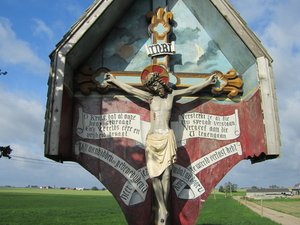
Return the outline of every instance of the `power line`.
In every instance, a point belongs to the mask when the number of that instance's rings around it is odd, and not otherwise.
[[[56,162],[45,160],[40,159],[25,157],[21,156],[11,155],[13,157],[20,158],[28,160],[31,160],[45,162],[54,163]]]
[[[56,165],[60,165],[63,163],[58,163],[53,161],[46,160],[34,158],[25,157],[21,156],[11,155],[12,158],[10,160],[26,162],[27,163],[32,163],[46,165],[52,165],[52,166]],[[72,163],[64,163],[65,164],[64,166],[70,167],[74,167],[79,166]],[[17,160],[19,159],[23,159],[21,160]],[[17,158],[18,158],[18,159],[14,159]]]

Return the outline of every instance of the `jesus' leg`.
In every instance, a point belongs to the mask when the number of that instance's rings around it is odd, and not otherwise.
[[[166,221],[168,216],[167,205],[167,201],[169,193],[170,187],[170,168],[167,168],[163,173],[161,176],[153,178],[152,179],[153,188],[155,193],[159,208],[158,209],[158,224],[166,224]]]
[[[171,170],[170,165],[169,168],[168,166],[162,175],[162,180],[161,180],[163,191],[163,195],[166,206],[167,208],[167,203],[169,195],[171,182],[170,180],[171,178]]]

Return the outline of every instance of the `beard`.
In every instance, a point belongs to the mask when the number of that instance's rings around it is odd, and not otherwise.
[[[165,95],[165,90],[166,89],[162,88],[158,90],[158,94],[160,97],[164,97]]]

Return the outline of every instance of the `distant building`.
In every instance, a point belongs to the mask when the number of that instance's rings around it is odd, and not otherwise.
[[[29,185],[25,188],[41,188],[37,185]]]
[[[298,183],[293,187],[300,187],[300,183]]]
[[[292,193],[293,195],[297,195],[300,196],[300,185],[298,186],[294,186],[296,187],[292,188]]]
[[[75,190],[75,188],[66,187],[65,190]]]
[[[279,198],[288,197],[292,196],[292,192],[287,188],[275,188],[277,189],[267,188],[265,189],[263,188],[259,189],[247,189],[246,192],[246,196],[247,198],[260,199],[268,199]]]
[[[40,189],[52,189],[52,187],[50,186],[40,186]]]
[[[83,188],[76,188],[76,190],[86,190]]]

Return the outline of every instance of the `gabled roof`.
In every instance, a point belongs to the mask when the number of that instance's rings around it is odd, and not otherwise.
[[[58,52],[67,57],[67,60],[73,68],[77,65],[81,65],[106,35],[117,21],[119,20],[134,1],[135,0],[96,0],[86,11],[64,36],[62,40],[56,45],[56,49],[51,53],[50,58],[52,59]],[[228,23],[238,35],[256,58],[264,56],[272,62],[272,59],[257,37],[249,28],[246,23],[241,17],[240,15],[227,0],[209,0],[221,14]],[[189,0],[183,0],[184,3],[191,4]],[[214,34],[210,34],[211,36],[215,36]],[[218,38],[217,36],[212,38]]]
[[[132,0],[96,0],[86,11],[86,12],[71,28],[57,45],[54,51],[50,54],[51,62],[51,69],[48,84],[49,85],[45,127],[45,154],[49,156],[58,156],[59,145],[66,146],[61,141],[61,131],[67,132],[61,125],[61,121],[66,120],[70,121],[70,115],[63,118],[62,114],[72,113],[72,106],[64,103],[72,101],[73,95],[73,80],[74,72],[82,66],[93,52],[114,26],[124,15],[129,7],[136,1]],[[272,60],[259,40],[247,26],[245,22],[238,13],[227,0],[182,0],[190,9],[195,16],[207,31],[211,38],[217,42],[220,47],[225,50],[232,47],[224,39],[224,32],[228,35],[227,29],[232,27],[231,37],[240,38],[251,53],[257,60],[258,67],[262,67],[263,74],[258,75],[267,77],[263,80],[268,80],[265,86],[265,94],[266,98],[262,102],[266,103],[263,107],[263,111],[269,115],[265,120],[267,133],[271,133],[268,144],[269,154],[279,155],[279,143],[277,109],[273,101],[275,93],[273,93],[273,86],[269,86],[269,80],[273,80],[270,64]],[[210,15],[201,15],[198,9],[205,7],[215,8],[217,17],[222,19],[221,23],[216,30],[210,19]],[[239,61],[234,66],[239,67]],[[262,79],[261,87],[264,86]],[[230,58],[231,51],[227,57]]]
[[[298,183],[293,187],[300,187],[300,183]]]
[[[282,192],[289,192],[289,189],[287,188],[272,188],[274,189],[270,188],[263,188],[259,189],[249,189],[245,190],[249,193],[251,192],[252,193],[273,193],[277,192],[275,193]]]
[[[135,0],[96,0],[86,11],[64,36],[62,40],[56,45],[56,49],[51,53],[50,58],[52,59],[59,52],[63,55],[67,57],[68,62],[73,66],[80,64],[85,60],[106,35],[118,20],[119,20],[134,1]]]

